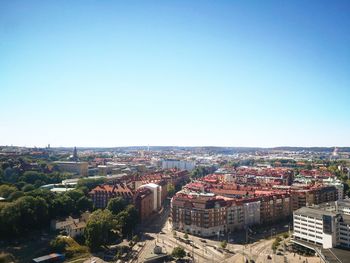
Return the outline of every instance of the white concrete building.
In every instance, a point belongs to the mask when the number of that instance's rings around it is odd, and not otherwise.
[[[175,168],[180,170],[184,170],[191,171],[195,168],[196,163],[193,161],[182,160],[172,159],[165,159],[161,161],[162,167],[162,169],[171,169]]]
[[[306,243],[320,246],[325,249],[339,246],[349,248],[350,246],[350,201],[346,200],[326,203],[319,206],[311,207],[304,207],[294,211],[293,219],[294,229],[293,238],[295,242],[301,241]]]
[[[336,230],[338,223],[339,219],[336,214],[332,212],[316,209],[318,208],[304,207],[295,211],[293,215],[293,220],[294,230],[293,237],[295,240],[299,240],[307,242],[313,244],[321,246],[324,248],[331,248],[337,245],[337,241]]]

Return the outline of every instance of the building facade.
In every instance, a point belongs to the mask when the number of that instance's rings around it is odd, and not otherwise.
[[[56,162],[52,162],[58,167],[60,171],[65,172],[67,172],[79,175],[80,176],[84,177],[88,175],[88,164],[87,162],[63,161],[54,161]]]
[[[300,208],[307,206],[317,205],[326,202],[330,202],[338,200],[338,190],[335,186],[321,185],[317,185],[312,187],[304,188],[298,188],[296,187],[291,189],[292,203],[292,210],[294,211]]]
[[[290,216],[290,209],[289,196],[283,195],[274,195],[261,197],[247,198],[242,198],[238,199],[220,196],[210,193],[204,194],[189,192],[190,193],[180,192],[172,198],[171,205],[171,216],[173,229],[194,234],[201,236],[212,236],[230,232],[250,226],[265,223],[275,222]]]
[[[133,199],[133,192],[131,188],[125,184],[116,184],[114,185],[101,185],[94,188],[89,194],[93,202],[95,208],[105,208],[107,205],[110,199],[117,197],[121,197],[128,202],[131,202]]]
[[[222,198],[218,198],[213,195],[207,195],[203,194],[199,195],[192,195],[180,194],[172,199],[171,207],[172,223],[173,229],[201,236],[214,236],[226,232],[226,222],[227,218],[226,211],[226,201]]]
[[[139,217],[141,222],[142,222],[147,219],[151,216],[154,210],[154,200],[153,193],[150,189],[144,188],[139,188],[136,192],[134,196],[134,203],[135,207],[139,213]]]
[[[324,248],[324,249],[338,247],[350,248],[350,201],[346,200],[342,201],[338,201],[329,203],[325,203],[319,206],[309,207],[304,207],[294,211],[293,216],[294,231],[293,236],[294,242],[302,245],[308,244],[318,246]]]
[[[195,167],[196,163],[192,161],[183,160],[171,159],[165,159],[161,161],[162,169],[174,169],[192,171]]]
[[[152,194],[153,202],[153,211],[157,211],[161,208],[162,204],[162,188],[160,185],[153,183],[150,183],[143,185],[139,188],[145,188],[150,190]]]

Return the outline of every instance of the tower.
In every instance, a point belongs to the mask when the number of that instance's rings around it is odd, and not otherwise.
[[[78,158],[77,151],[76,147],[74,147],[73,154],[73,159],[74,161],[78,161]]]

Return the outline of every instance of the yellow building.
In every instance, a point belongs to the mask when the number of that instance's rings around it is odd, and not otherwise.
[[[67,172],[77,174],[84,177],[88,175],[88,162],[83,162],[65,161],[58,161],[54,162],[62,172]]]

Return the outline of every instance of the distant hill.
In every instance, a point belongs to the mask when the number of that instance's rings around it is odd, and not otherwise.
[[[334,151],[334,147],[291,147],[287,146],[267,148],[253,147],[225,147],[207,146],[199,147],[177,146],[132,146],[128,147],[122,147],[100,148],[78,148],[81,149],[88,149],[98,151],[132,151],[149,150],[148,149],[155,151],[165,151],[169,152],[174,151],[182,151],[203,152],[214,153],[229,154],[240,153],[259,152],[282,151],[307,152],[319,152],[330,153]],[[338,152],[350,152],[350,147],[337,147]]]
[[[260,152],[283,151],[306,152],[317,152],[330,153],[334,151],[334,147],[295,147],[285,146],[268,148],[256,147],[228,147],[206,146],[199,147],[179,146],[130,146],[126,147],[77,147],[78,150],[90,150],[98,152],[124,152],[145,150],[162,151],[169,152],[173,151],[176,152],[181,151],[202,152],[222,154],[247,153]],[[51,150],[64,151],[72,151],[74,147],[52,147]],[[350,152],[350,147],[337,147],[338,152]],[[0,148],[8,148],[5,146],[0,146]],[[11,147],[11,149],[16,148],[16,147]],[[22,147],[17,147],[19,148],[24,148]]]

